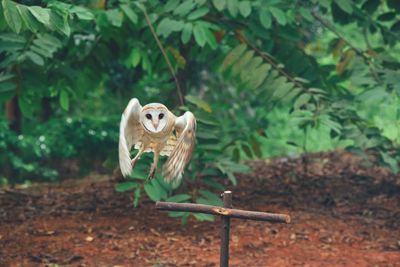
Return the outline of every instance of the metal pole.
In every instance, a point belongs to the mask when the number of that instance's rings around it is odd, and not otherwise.
[[[220,259],[220,267],[228,267],[229,265],[229,243],[230,233],[229,235],[230,229],[230,217],[228,216],[222,216],[221,242]],[[226,208],[231,208],[232,206],[232,192],[230,191],[224,191],[223,196],[223,207]]]

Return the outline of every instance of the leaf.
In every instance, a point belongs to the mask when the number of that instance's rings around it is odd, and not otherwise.
[[[352,2],[348,0],[336,0],[335,2],[339,7],[340,9],[349,14],[352,14],[353,11]]]
[[[181,31],[184,26],[184,25],[183,21],[172,20],[169,18],[165,18],[158,23],[157,31],[156,29],[157,34],[163,35],[166,39],[172,32],[177,31]]]
[[[59,14],[54,11],[50,12],[50,23],[51,27],[67,36],[69,36],[71,31],[67,19],[67,17],[68,16]]]
[[[15,75],[8,73],[0,73],[0,83],[11,79],[15,77]]]
[[[190,14],[188,15],[187,19],[190,20],[195,20],[202,17],[208,13],[209,11],[208,7],[204,6],[194,11]]]
[[[218,190],[223,191],[225,188],[226,187],[222,184],[212,179],[207,177],[208,178],[204,178],[203,181],[206,185],[210,186]]]
[[[304,18],[310,22],[313,22],[314,20],[314,18],[311,13],[309,9],[302,7],[300,7],[299,10],[299,12],[303,18]]]
[[[398,173],[400,168],[398,161],[393,157],[388,154],[388,153],[381,151],[380,150],[380,154],[384,162],[391,168],[393,172]]]
[[[259,13],[259,19],[260,21],[262,26],[267,29],[270,29],[272,25],[272,21],[271,14],[268,10],[262,9],[261,9]]]
[[[233,73],[233,75],[236,75],[244,69],[251,60],[253,57],[255,52],[253,50],[249,50],[251,51],[248,51],[234,64],[232,69]]]
[[[156,202],[161,200],[161,197],[158,191],[152,184],[148,183],[144,185],[144,189],[146,193],[150,199]]]
[[[175,217],[182,217],[189,214],[189,212],[177,211],[170,211],[172,212],[168,212],[168,214],[169,216],[174,218]]]
[[[152,183],[159,193],[161,199],[167,199],[168,197],[168,195],[166,189],[161,185],[159,180],[155,179],[154,180],[153,178]],[[161,178],[162,179],[158,178],[162,181],[164,180]],[[164,185],[167,185],[165,182]]]
[[[186,23],[184,27],[183,26],[182,36],[181,34],[181,39],[182,43],[186,44],[187,43],[188,43],[191,38],[193,25],[191,24],[193,23]]]
[[[194,1],[192,0],[186,0],[181,4],[175,9],[174,8],[173,14],[175,15],[184,16],[188,14],[195,6],[196,5]]]
[[[273,97],[279,101],[280,100],[284,99],[292,90],[295,87],[293,83],[287,81],[286,77],[281,76],[274,80],[274,81],[272,85],[271,84],[271,88],[274,88],[275,91],[274,92]]]
[[[189,102],[193,104],[207,112],[210,113],[212,112],[211,106],[208,103],[201,99],[194,96],[188,95],[184,98]]]
[[[244,44],[242,44],[238,46],[231,50],[225,58],[222,65],[223,65],[223,70],[225,70],[238,60],[239,58],[243,53],[246,49],[247,46]]]
[[[124,13],[133,24],[137,24],[138,22],[138,17],[137,15],[128,4],[122,4],[124,5],[120,5],[120,7]]]
[[[4,33],[0,34],[0,40],[7,42],[17,43],[21,44],[25,44],[27,40],[23,36],[13,33]]]
[[[44,25],[49,28],[51,28],[50,21],[50,10],[37,6],[29,6],[28,8],[31,13],[38,21]]]
[[[379,15],[377,19],[381,21],[390,21],[394,19],[396,17],[397,13],[395,12],[387,12],[385,13],[384,13],[380,15]]]
[[[227,6],[228,10],[231,15],[231,16],[235,18],[237,16],[239,9],[239,5],[238,0],[226,0],[227,2]]]
[[[202,27],[203,32],[207,42],[212,49],[216,49],[218,45],[214,35],[210,30],[209,28],[204,25]]]
[[[308,103],[311,98],[311,95],[309,94],[303,93],[305,94],[301,94],[296,100],[294,104],[294,108],[297,109],[301,108],[303,106]]]
[[[253,57],[251,60],[242,71],[240,75],[241,80],[244,82],[249,82],[247,81],[251,78],[251,74],[261,65],[263,61],[262,58],[257,56],[258,57]]]
[[[118,28],[122,26],[122,14],[118,11],[120,10],[115,9],[111,9],[106,11],[106,15],[108,20],[112,26],[118,27]]]
[[[41,25],[31,13],[26,6],[22,5],[17,5],[17,8],[20,15],[23,21],[26,28],[33,32],[35,32],[39,30]]]
[[[33,114],[33,108],[32,104],[30,100],[23,96],[22,96],[18,98],[18,104],[23,115],[27,117],[31,118]]]
[[[211,119],[204,116],[200,113],[201,114],[196,114],[196,120],[201,123],[204,124],[212,126],[217,126],[219,125],[216,121],[211,118]]]
[[[37,65],[42,66],[44,65],[44,61],[42,57],[36,53],[35,53],[31,51],[27,51],[25,54],[33,63]]]
[[[191,196],[187,194],[179,194],[172,196],[166,199],[166,201],[171,202],[182,202],[187,201],[191,199]]]
[[[213,4],[218,11],[222,11],[225,7],[226,3],[226,0],[213,0],[213,2],[212,0]]]
[[[242,146],[241,146],[243,151],[244,151],[247,157],[251,159],[253,156],[252,152],[248,144],[242,144]]]
[[[137,167],[133,168],[133,171],[131,175],[131,178],[139,180],[146,180],[147,178],[147,174],[144,168],[142,167],[141,169],[139,166],[135,166]]]
[[[162,199],[166,199],[167,197],[167,193],[165,190],[156,179],[152,179],[150,183],[145,184],[144,187],[146,193],[149,197],[151,199],[154,201],[159,201]]]
[[[202,221],[214,221],[214,216],[210,214],[197,213],[193,213],[193,215],[197,220]]]
[[[205,198],[208,202],[209,204],[218,206],[222,206],[223,204],[223,203],[220,197],[214,193],[211,192],[207,190],[204,190],[200,189],[199,192],[201,196]]]
[[[116,191],[119,192],[125,192],[136,188],[140,185],[136,182],[133,182],[132,181],[128,182],[118,183],[115,187]]]
[[[195,24],[193,28],[193,30],[194,38],[196,42],[200,47],[204,47],[205,44],[207,40],[206,39],[205,32],[204,34],[203,27],[199,24]]]
[[[95,17],[93,13],[88,9],[84,7],[80,6],[74,6],[70,9],[70,13],[74,14],[79,18],[77,19],[84,20],[93,20]]]
[[[70,110],[69,109],[69,96],[67,90],[62,90],[60,93],[59,100],[61,107],[66,111]]]
[[[16,89],[16,84],[12,82],[0,82],[0,93],[5,93],[14,91],[15,87]]]
[[[131,67],[135,67],[139,65],[141,57],[140,50],[136,47],[134,48],[133,48],[128,58],[129,64]]]
[[[15,3],[9,0],[2,0],[2,4],[4,17],[11,30],[17,33],[21,32],[22,26],[22,22],[17,9]]]
[[[381,3],[381,1],[379,0],[368,0],[362,5],[362,9],[366,10],[369,14],[373,14],[377,9]],[[395,1],[399,2],[396,0],[395,0]]]
[[[235,175],[231,172],[227,172],[226,174],[228,177],[228,178],[235,187],[237,184],[237,180]]]
[[[287,21],[285,13],[280,9],[275,7],[270,7],[270,9],[269,9],[271,13],[275,18],[279,24],[284,25],[286,25]]]
[[[262,84],[267,76],[271,67],[269,64],[262,64],[261,66],[256,69],[253,73],[249,82],[250,87],[252,88],[256,88]]]
[[[247,17],[251,14],[251,2],[249,1],[241,1],[239,4],[239,10],[242,16],[246,18]]]
[[[164,6],[164,10],[165,12],[169,12],[175,10],[178,6],[180,2],[180,0],[168,0],[168,1]]]
[[[186,60],[181,54],[178,50],[170,46],[168,48],[168,52],[170,52],[173,56],[177,63],[177,66],[181,68],[184,68],[186,64]]]
[[[211,131],[197,131],[196,136],[196,138],[210,140],[218,140],[218,136],[214,133]]]

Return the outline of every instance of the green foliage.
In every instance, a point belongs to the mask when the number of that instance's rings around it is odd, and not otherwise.
[[[57,119],[51,120],[43,124],[38,124],[25,133],[19,135],[14,132],[9,130],[6,122],[1,120],[0,143],[1,152],[0,157],[5,167],[2,172],[10,178],[10,183],[23,182],[24,180],[37,181],[55,181],[59,175],[55,167],[63,160],[68,159],[79,159],[81,163],[80,168],[82,172],[90,171],[83,166],[98,161],[104,161],[110,158],[115,158],[116,154],[114,147],[117,145],[118,129],[118,121],[104,121],[91,119],[87,118],[83,119],[73,119],[69,117],[65,119]]]
[[[162,102],[179,114],[189,108],[198,118],[197,147],[181,184],[165,184],[159,172],[156,179],[145,184],[151,157],[143,157],[130,180],[116,186],[118,192],[132,191],[135,207],[145,193],[151,200],[188,201],[217,205],[221,203],[215,193],[237,183],[236,173],[249,171],[243,160],[261,158],[282,153],[297,153],[322,148],[344,147],[355,152],[373,154],[378,162],[399,171],[400,113],[399,103],[400,87],[400,26],[398,1],[359,0],[322,1],[256,0],[199,0],[135,1],[99,1],[21,1],[1,0],[0,12],[0,103],[17,104],[17,111],[22,113],[22,134],[17,134],[9,130],[5,121],[2,125],[1,158],[7,166],[1,174],[14,182],[42,177],[55,180],[54,161],[70,158],[80,158],[81,165],[90,168],[88,158],[116,163],[119,116],[130,98],[139,98],[141,103]],[[174,80],[164,57],[168,57],[185,98],[185,106],[179,101]],[[192,214],[174,211],[170,216],[181,217],[184,223]],[[211,220],[212,216],[196,214],[198,220]],[[9,110],[1,118],[13,120]],[[158,37],[165,51],[161,51],[154,35]],[[46,149],[37,141],[43,135]]]

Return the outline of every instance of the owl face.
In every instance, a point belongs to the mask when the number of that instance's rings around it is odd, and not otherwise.
[[[165,106],[161,104],[156,103],[154,104],[149,104],[143,107],[142,110],[140,118],[142,124],[145,129],[150,132],[155,133],[161,132],[167,125],[168,123],[168,110]]]

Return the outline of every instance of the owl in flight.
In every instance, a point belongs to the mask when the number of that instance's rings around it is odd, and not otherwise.
[[[155,103],[148,104],[142,107],[137,99],[133,97],[128,104],[122,115],[120,124],[119,147],[119,162],[121,171],[124,177],[129,176],[133,168],[144,152],[153,152],[154,156],[153,163],[150,170],[149,178],[153,178],[156,172],[159,156],[165,155],[169,157],[163,167],[163,173],[165,181],[170,181],[174,178],[180,180],[184,171],[185,166],[190,160],[195,142],[196,120],[193,114],[188,111],[178,118],[168,110],[163,104]],[[135,157],[131,160],[130,151],[132,147],[139,150]]]

